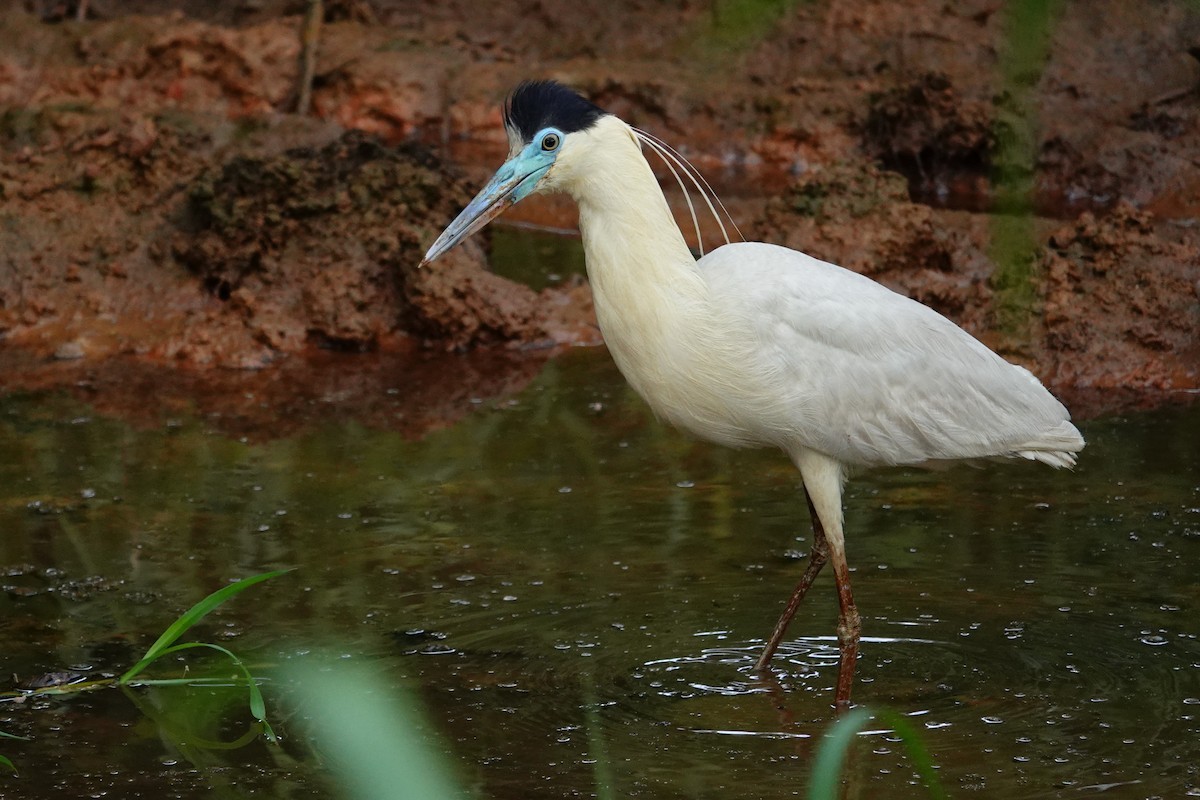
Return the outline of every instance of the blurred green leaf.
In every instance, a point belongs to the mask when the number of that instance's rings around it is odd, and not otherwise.
[[[415,701],[389,691],[374,675],[359,667],[343,663],[316,666],[310,662],[292,667],[288,672],[298,685],[301,704],[313,721],[315,739],[328,752],[345,788],[344,795],[355,800],[464,800],[469,796],[455,780],[451,763],[439,749]]]
[[[946,795],[939,782],[929,753],[918,733],[902,715],[887,709],[875,711],[867,707],[857,707],[838,719],[819,747],[810,783],[808,796],[809,800],[834,800],[838,798],[845,755],[857,737],[873,719],[878,719],[892,729],[901,740],[931,796],[937,800],[944,800]]]
[[[821,743],[818,749],[809,788],[808,800],[823,800],[836,799],[839,795],[839,787],[844,759],[846,754],[856,737],[871,719],[871,713],[866,707],[856,707],[840,718]]]

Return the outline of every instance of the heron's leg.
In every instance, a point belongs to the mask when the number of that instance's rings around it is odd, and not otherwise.
[[[841,501],[845,470],[839,462],[819,453],[803,450],[795,455],[794,459],[801,472],[815,517],[823,527],[829,559],[832,563],[837,586],[839,605],[838,635],[840,655],[839,671],[835,700],[838,709],[843,710],[849,707],[861,631],[861,622],[852,595],[848,565],[846,560]]]
[[[761,671],[766,669],[782,640],[791,621],[808,590],[828,558],[828,545],[820,518],[814,507],[811,496],[805,486],[805,496],[812,520],[814,537],[811,548],[809,562],[799,582],[796,586],[765,648],[756,664],[755,669]]]
[[[838,632],[840,655],[839,671],[834,703],[840,712],[850,706],[850,699],[861,633],[861,620],[854,601],[851,589],[848,565],[845,556],[844,547],[835,547],[830,550],[837,587],[839,604]]]

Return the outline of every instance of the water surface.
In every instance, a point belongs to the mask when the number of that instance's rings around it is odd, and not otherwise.
[[[21,769],[20,778],[0,777],[0,794],[16,797],[330,797],[327,764],[310,745],[279,668],[324,648],[371,668],[386,686],[414,691],[469,788],[487,798],[595,796],[603,778],[619,798],[731,798],[803,796],[817,739],[829,726],[836,669],[836,594],[823,574],[795,620],[772,682],[751,673],[756,654],[804,564],[810,533],[796,472],[778,453],[728,451],[692,442],[654,422],[600,349],[555,358],[524,391],[476,401],[466,419],[416,440],[372,417],[371,425],[328,413],[279,437],[229,435],[215,414],[167,412],[128,424],[62,392],[0,397],[0,674],[24,680],[50,671],[121,672],[177,613],[229,580],[283,566],[296,571],[251,590],[202,625],[197,635],[235,649],[263,676],[269,712],[285,741],[218,750],[213,744],[238,738],[250,722],[240,692],[206,688],[115,690],[0,705],[0,729],[33,737],[0,747]],[[881,470],[856,477],[846,496],[847,539],[865,635],[854,699],[912,716],[953,796],[1168,798],[1200,794],[1200,407],[1084,421],[1089,446],[1074,473],[1021,462],[939,472]],[[902,748],[885,731],[868,734],[847,767],[850,797],[924,797]]]

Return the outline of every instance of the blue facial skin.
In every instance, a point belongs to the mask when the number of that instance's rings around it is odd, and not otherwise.
[[[561,148],[564,134],[556,128],[544,128],[518,154],[501,166],[489,182],[438,238],[422,260],[422,264],[429,263],[484,226],[510,206],[522,200],[533,192],[541,180],[553,165]]]
[[[554,163],[561,146],[563,134],[555,128],[546,128],[539,132],[530,143],[515,157],[505,164],[497,174],[496,179],[507,169],[511,169],[513,175],[527,174],[512,192],[514,203],[519,202],[532,193],[542,178]]]

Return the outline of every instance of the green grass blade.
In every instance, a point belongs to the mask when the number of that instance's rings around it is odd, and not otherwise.
[[[229,678],[216,678],[199,676],[191,677],[169,678],[148,678],[142,677],[130,682],[127,686],[146,687],[158,687],[181,686],[197,687],[210,686],[228,686]]]
[[[17,769],[11,760],[0,754],[0,767],[4,767],[12,771],[13,774],[17,774]],[[29,741],[29,737],[27,737],[0,731],[0,738],[4,738],[25,741]]]
[[[808,795],[809,800],[836,800],[839,796],[839,788],[845,755],[857,736],[873,718],[877,717],[894,731],[905,747],[929,793],[936,800],[945,800],[947,796],[940,784],[931,758],[916,729],[900,714],[889,709],[874,711],[866,707],[858,707],[839,719],[818,748]]]
[[[188,727],[188,718],[170,712],[170,703],[160,706],[148,699],[148,695],[129,687],[118,687],[136,708],[158,729],[158,734],[175,747],[184,758],[198,765],[204,759],[196,757],[203,751],[230,751],[242,748],[254,741],[263,733],[263,725],[259,722],[253,722],[247,725],[245,732],[233,740],[212,739],[202,733],[202,727]],[[140,680],[135,686],[141,688],[147,685]],[[229,680],[225,679],[221,685],[228,689]]]
[[[291,570],[277,570],[252,576],[228,585],[212,593],[197,603],[172,623],[148,650],[141,660],[119,678],[118,685],[125,685],[155,660],[165,654],[168,648],[203,617],[232,597],[255,584],[281,575]]]
[[[190,642],[171,646],[161,651],[159,657],[190,649],[201,648],[211,649],[226,655],[241,672],[247,684],[250,697],[249,706],[252,716],[262,725],[263,733],[270,742],[277,742],[277,736],[266,719],[265,703],[260,690],[254,678],[242,661],[231,651],[219,645],[202,642]]]

